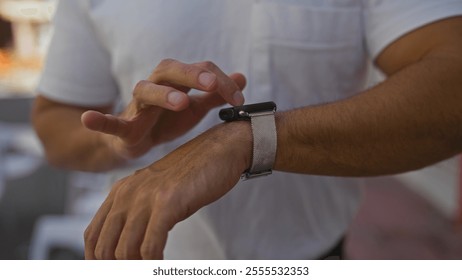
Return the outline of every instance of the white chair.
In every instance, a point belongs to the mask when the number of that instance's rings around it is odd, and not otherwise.
[[[84,247],[83,234],[91,219],[107,195],[108,176],[104,174],[96,174],[81,172],[75,172],[71,177],[69,185],[71,197],[69,197],[67,211],[66,215],[47,215],[43,216],[36,222],[29,249],[29,259],[38,260],[50,259],[52,250],[57,249],[71,251],[76,255],[83,257],[84,253]]]

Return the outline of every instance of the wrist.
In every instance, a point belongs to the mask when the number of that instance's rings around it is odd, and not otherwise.
[[[220,110],[219,117],[226,122],[241,121],[247,121],[251,123],[252,137],[253,141],[252,150],[252,162],[250,168],[246,169],[242,177],[244,179],[249,179],[272,174],[276,155],[277,145],[277,134],[275,120],[276,104],[271,101],[264,102],[226,108]]]
[[[205,174],[206,177],[217,176],[225,182],[240,177],[242,173],[251,166],[252,156],[252,136],[250,122],[234,122],[232,123],[222,123],[208,130],[202,134],[182,145],[161,159],[151,164],[146,168],[151,172],[159,172],[159,170],[173,170],[178,173],[177,166],[182,166],[181,171],[193,174]],[[215,171],[212,172],[207,168],[211,168]]]
[[[227,122],[221,124],[216,127],[220,135],[220,138],[225,140],[222,142],[223,148],[228,150],[228,156],[236,161],[232,161],[239,169],[243,174],[244,171],[249,169],[252,163],[252,153],[253,141],[251,123],[244,121],[238,121],[234,122]]]

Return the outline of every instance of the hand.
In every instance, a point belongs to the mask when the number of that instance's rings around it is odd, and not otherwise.
[[[208,111],[227,102],[233,105],[242,105],[244,101],[242,90],[245,86],[245,77],[241,74],[237,73],[227,76],[217,66],[210,62],[203,62],[192,64],[186,64],[172,59],[168,59],[161,62],[154,70],[147,80],[138,83],[133,92],[133,98],[129,104],[119,116],[104,114],[94,111],[87,111],[81,117],[83,125],[89,129],[107,134],[105,139],[116,154],[123,158],[127,159],[139,157],[148,151],[154,146],[163,142],[172,140],[182,135],[192,128],[206,115]],[[186,95],[192,88],[200,90],[203,94],[191,95]]]
[[[176,223],[185,219],[202,207],[218,199],[231,189],[238,181],[243,171],[249,167],[251,158],[252,140],[250,124],[245,122],[222,123],[182,146],[157,162],[115,183],[111,191],[85,232],[85,259],[161,259],[169,231]]]

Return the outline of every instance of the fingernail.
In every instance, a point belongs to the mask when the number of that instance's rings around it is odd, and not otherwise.
[[[200,74],[198,78],[201,85],[205,87],[210,87],[213,83],[215,80],[216,76],[210,73],[204,72]]]
[[[174,91],[169,93],[167,99],[170,104],[175,106],[181,103],[185,95],[179,92]]]
[[[233,96],[233,99],[237,106],[238,105],[242,105],[244,102],[244,97],[241,91],[236,91]]]

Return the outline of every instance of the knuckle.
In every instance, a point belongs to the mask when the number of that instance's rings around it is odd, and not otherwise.
[[[119,179],[113,186],[111,190],[111,195],[114,195],[119,196],[120,194],[119,192],[123,191],[128,186],[130,186],[129,182],[129,178],[128,177],[124,177],[124,178]]]
[[[159,63],[153,70],[149,78],[149,80],[155,83],[160,83],[169,69],[174,65],[178,63],[178,61],[170,58],[165,58],[167,59],[162,59]]]
[[[166,59],[162,59],[159,63],[155,69],[163,68],[168,67],[177,62],[175,59],[169,58],[164,58]]]
[[[137,259],[139,258],[139,254],[138,254],[136,249],[135,248],[131,248],[118,246],[116,249],[115,254],[115,258],[118,260],[130,260]]]
[[[143,244],[140,249],[140,254],[143,259],[154,259],[156,255],[156,246],[150,244],[144,243]]]
[[[164,226],[168,227],[170,230],[174,225],[175,223],[180,221],[184,219],[189,216],[192,212],[190,205],[175,192],[167,190],[159,192],[152,196],[150,202],[149,206],[150,208],[145,211],[150,211],[157,214],[156,218],[161,221],[165,222]]]
[[[103,260],[107,260],[114,259],[114,254],[108,249],[101,246],[97,246],[97,247],[95,250],[95,255],[97,259]]]
[[[155,205],[161,206],[170,205],[175,202],[177,196],[176,196],[175,192],[168,189],[164,189],[156,192],[153,199]]]
[[[200,62],[199,65],[204,68],[209,70],[213,70],[217,68],[216,64],[211,61],[202,61],[204,62]]]
[[[191,65],[184,65],[182,68],[182,73],[183,71],[184,76],[188,77],[192,75],[194,75],[198,73],[198,69],[195,67]]]
[[[137,194],[136,194],[133,200],[134,205],[137,205],[136,209],[132,209],[132,214],[134,215],[130,215],[126,220],[137,219],[134,217],[148,213],[150,211],[151,201],[150,196],[143,193],[139,193]]]
[[[141,80],[137,82],[132,93],[133,97],[136,98],[140,96],[141,94],[145,89],[148,82],[149,81],[143,80]]]
[[[89,228],[88,226],[84,232],[84,239],[85,243],[90,245],[95,244],[96,244],[97,238],[97,237],[94,233],[91,227],[90,225]]]

